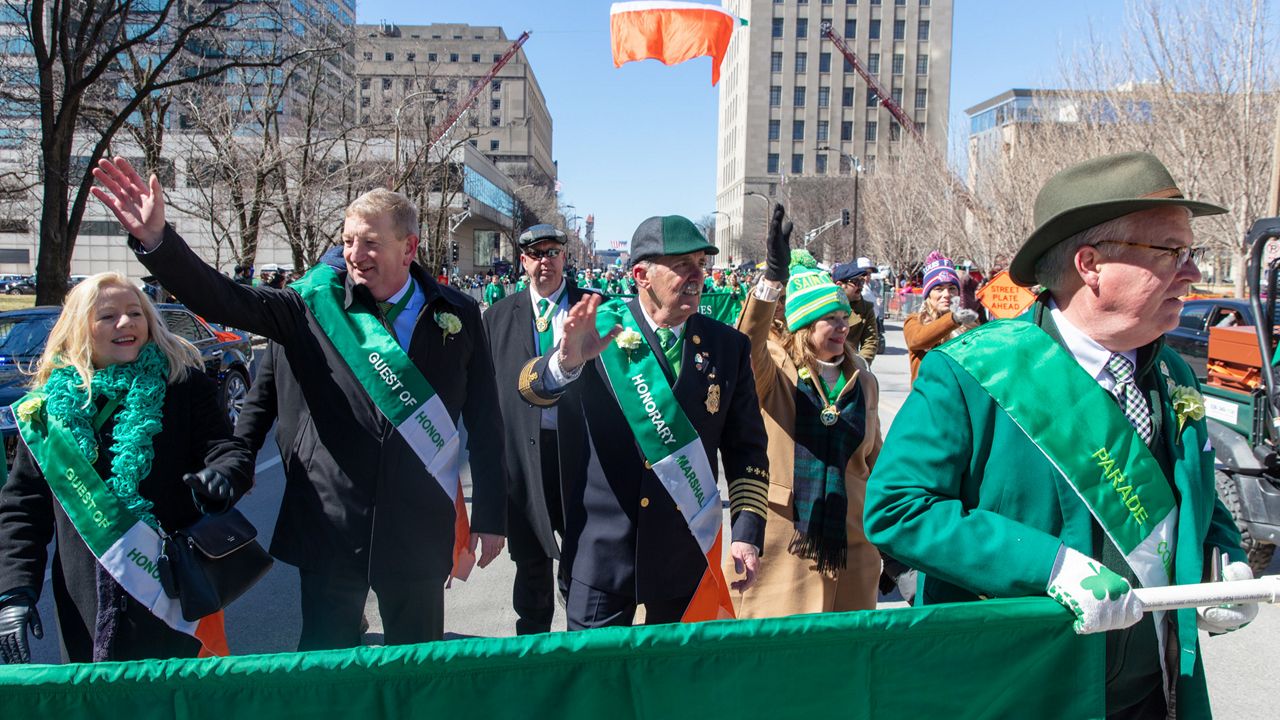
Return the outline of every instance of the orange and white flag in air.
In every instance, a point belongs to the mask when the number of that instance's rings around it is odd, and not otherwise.
[[[655,59],[669,65],[704,56],[712,57],[712,85],[718,84],[721,65],[735,27],[746,22],[720,7],[701,3],[658,0],[613,3],[611,7],[611,35],[613,59],[616,67],[634,60]]]

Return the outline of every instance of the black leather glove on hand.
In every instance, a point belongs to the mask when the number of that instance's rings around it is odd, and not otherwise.
[[[30,653],[27,635],[28,628],[37,639],[43,639],[43,631],[41,622],[35,606],[24,600],[16,600],[0,609],[0,658],[6,664],[25,664],[30,662]]]
[[[785,208],[779,203],[775,203],[769,226],[766,242],[767,255],[764,279],[785,284],[789,277],[790,253],[790,238],[793,228],[792,222],[785,218]]]
[[[233,487],[230,479],[218,471],[210,468],[205,468],[196,473],[183,475],[183,481],[194,491],[198,503],[220,506],[224,509],[229,504],[233,494]]]

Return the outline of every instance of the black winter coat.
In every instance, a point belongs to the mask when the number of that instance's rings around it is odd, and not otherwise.
[[[136,255],[165,287],[175,288],[177,297],[204,318],[266,336],[280,345],[273,358],[277,435],[287,481],[271,546],[271,553],[282,561],[306,570],[323,571],[341,567],[358,572],[366,568],[370,578],[443,579],[451,571],[455,508],[414,452],[373,403],[296,291],[241,286],[206,265],[168,225],[163,240],[154,250]],[[472,475],[471,531],[505,535],[506,490],[502,454],[502,431],[490,357],[476,301],[430,278],[415,262],[409,270],[427,299],[411,337],[408,355],[441,398],[455,424],[465,418]],[[451,312],[460,318],[463,330],[446,338],[434,317],[439,312]],[[364,303],[374,310],[374,300],[364,287],[347,285],[346,304]],[[266,428],[245,427],[241,438],[265,434]],[[270,418],[270,413],[250,412],[251,418]]]
[[[14,465],[0,493],[0,594],[25,586],[39,595],[43,589],[48,541],[57,534],[51,582],[54,595],[63,660],[71,663],[91,661],[98,600],[96,577],[97,562],[52,494],[43,472],[24,443],[19,443]],[[218,401],[216,384],[200,371],[190,371],[184,379],[167,387],[163,406],[162,429],[153,437],[154,457],[150,473],[139,483],[139,494],[154,503],[153,512],[165,532],[191,526],[201,515],[190,489],[182,480],[183,474],[195,472],[207,466],[219,470],[232,480],[236,499],[251,486],[250,456],[244,443],[232,436],[230,424]],[[128,596],[113,646],[113,660],[196,656],[200,643],[171,629]],[[94,468],[103,479],[111,475],[111,447],[115,421],[110,417],[98,432],[99,456]]]

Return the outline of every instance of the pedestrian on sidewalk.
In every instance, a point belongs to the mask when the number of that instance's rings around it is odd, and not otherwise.
[[[806,250],[790,251],[790,224],[781,205],[775,205],[767,236],[767,271],[748,297],[737,328],[750,338],[752,366],[768,439],[770,482],[763,554],[769,561],[759,572],[756,583],[734,599],[739,618],[875,609],[881,556],[864,536],[862,518],[866,481],[882,443],[878,419],[878,384],[851,339],[849,302],[844,290],[833,282]],[[769,335],[775,310],[784,283],[788,289],[784,317],[789,331],[782,339]]]

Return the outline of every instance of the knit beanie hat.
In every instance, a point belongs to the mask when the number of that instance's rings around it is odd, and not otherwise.
[[[960,285],[953,262],[938,251],[932,251],[926,259],[923,277],[923,294],[926,298],[934,286],[950,284],[959,289]]]
[[[819,269],[815,258],[807,250],[797,249],[792,251],[789,280],[786,287],[785,314],[788,330],[793,332],[836,310],[850,311],[850,306],[844,291],[834,283],[828,273]]]

